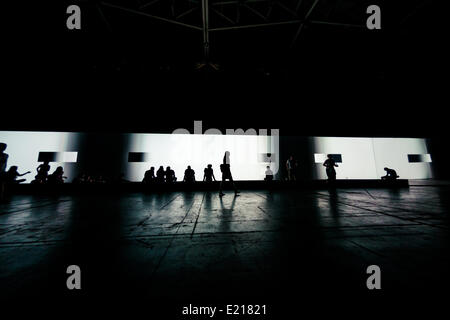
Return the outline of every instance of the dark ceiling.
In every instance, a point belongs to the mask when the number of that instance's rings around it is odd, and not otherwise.
[[[209,56],[205,57],[202,0],[145,0],[65,1],[27,1],[7,6],[6,57],[3,61],[7,79],[6,95],[11,98],[0,127],[4,129],[169,132],[175,128],[191,126],[193,120],[203,120],[212,127],[278,127],[288,134],[309,135],[386,135],[414,136],[439,135],[444,124],[440,111],[440,76],[443,72],[443,30],[436,1],[296,0],[277,1],[267,0],[210,0],[208,20]],[[82,11],[82,30],[66,29],[66,7],[71,4],[78,4]],[[382,30],[368,30],[365,26],[367,17],[366,8],[372,4],[380,5],[382,12]]]

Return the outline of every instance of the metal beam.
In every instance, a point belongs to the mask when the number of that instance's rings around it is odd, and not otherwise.
[[[209,13],[208,4],[209,0],[202,0],[202,11],[203,29],[202,27],[203,35],[203,39],[204,57],[207,62],[208,62],[209,58]]]
[[[307,20],[316,6],[318,4],[319,0],[315,0],[311,7],[305,16],[305,20]]]
[[[213,7],[210,8],[215,13],[233,25],[229,26],[213,28],[209,28],[209,0],[187,0],[198,5],[180,14],[175,19],[170,19],[158,16],[152,15],[148,13],[105,2],[99,2],[102,6],[112,8],[147,17],[157,20],[181,26],[196,30],[202,31],[203,35],[203,41],[204,57],[207,64],[209,60],[210,48],[209,34],[213,31],[221,31],[278,26],[280,25],[299,24],[297,31],[291,44],[291,48],[295,44],[306,23],[327,25],[354,28],[365,28],[365,26],[336,22],[332,22],[313,20],[308,20],[320,0],[315,0],[302,20],[299,18],[295,19],[275,22],[267,22],[258,24],[240,25],[236,25],[240,18],[240,7],[244,6],[252,12],[267,21],[268,17],[258,11],[247,5],[247,3],[258,2],[268,2],[270,7],[275,4],[281,4],[274,0],[270,0],[224,1],[211,3],[211,5],[237,4],[237,23],[218,10]],[[200,8],[202,11],[202,27],[184,23],[176,20]],[[282,4],[281,7],[293,15],[296,13]],[[154,0],[149,2],[145,6],[149,6],[161,0]],[[107,24],[107,22],[100,7],[98,7],[100,14]],[[303,1],[302,0],[297,1],[297,11]],[[175,1],[172,0],[172,6]]]
[[[147,7],[151,6],[156,3],[160,1],[161,0],[153,0],[149,2],[140,6],[139,9],[143,9]]]
[[[271,2],[273,0],[231,0],[229,1],[220,1],[212,3],[211,5],[217,6],[222,5],[231,5],[247,3],[267,2]]]
[[[175,19],[179,19],[197,10],[198,8],[199,7],[194,7],[178,15]]]
[[[400,26],[406,23],[407,20],[415,14],[418,10],[423,8],[423,7],[429,3],[429,1],[427,0],[425,0],[415,6],[411,12],[409,12],[403,19],[402,18],[398,24],[398,26]]]
[[[331,22],[323,21],[313,20],[308,21],[312,24],[316,24],[327,25],[344,27],[355,28],[367,29],[368,28],[364,25],[346,24],[347,23]]]
[[[238,29],[256,28],[267,27],[276,26],[280,25],[295,24],[303,23],[305,21],[301,20],[290,20],[288,21],[284,21],[269,23],[258,24],[246,25],[235,26],[225,27],[213,28],[209,29],[210,32],[217,31],[237,30]]]
[[[203,29],[197,26],[191,25],[173,20],[160,17],[156,16],[143,12],[131,9],[116,5],[104,2],[99,3],[104,6],[121,10],[138,15],[140,15],[161,21],[178,25],[192,29],[198,30],[202,30]]]
[[[266,13],[267,18],[270,18],[270,16],[272,12],[274,5],[275,1],[272,0],[269,4],[268,6],[267,15]]]
[[[100,16],[101,16],[102,20],[106,26],[109,32],[112,32],[112,28],[110,24],[106,18],[106,16],[105,16],[103,11],[100,5],[98,4],[95,5],[98,11]]]
[[[233,25],[235,24],[235,21],[234,21],[230,18],[225,15],[213,7],[211,7],[211,10],[219,16],[221,17]]]
[[[296,24],[304,24],[305,20],[296,19],[298,20],[290,20],[270,23],[256,24],[248,25],[232,26],[226,27],[210,28],[209,30],[210,32],[221,31],[254,28],[259,28],[275,26],[281,25]],[[362,25],[348,24],[335,22],[331,22],[316,20],[311,20],[310,23],[312,24],[316,24],[336,26],[344,27],[357,28],[366,29],[366,26]]]
[[[296,32],[292,41],[291,46],[292,48],[297,40],[297,39],[304,27],[304,22],[299,26],[299,27]],[[318,3],[320,1],[318,0],[314,0],[313,4],[312,5],[306,14],[303,21],[307,21],[309,17]]]
[[[244,3],[243,6],[247,8],[248,10],[256,15],[262,19],[264,20],[262,21],[267,21],[267,17],[262,14],[258,11]]]
[[[275,3],[284,10],[292,15],[296,18],[298,17],[298,15],[297,11],[295,11],[291,9],[282,3],[278,1],[275,2]]]

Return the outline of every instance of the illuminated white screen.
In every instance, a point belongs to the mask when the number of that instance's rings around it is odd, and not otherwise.
[[[278,136],[247,135],[205,135],[165,134],[123,134],[129,141],[129,148],[118,161],[123,165],[126,180],[134,181],[142,181],[145,171],[154,166],[157,170],[160,165],[165,167],[170,166],[174,170],[179,182],[183,179],[184,171],[189,164],[195,171],[197,180],[202,180],[204,167],[212,163],[217,180],[221,178],[220,166],[225,151],[230,151],[231,170],[234,180],[262,180],[265,176],[266,166],[269,165],[274,174],[278,171],[278,149],[279,143]],[[36,169],[39,165],[38,158],[40,152],[58,152],[56,161],[50,163],[52,173],[59,166],[63,166],[68,182],[72,181],[79,173],[84,172],[83,168],[76,162],[78,157],[78,141],[82,134],[78,133],[50,132],[34,132],[2,131],[0,135],[0,141],[8,145],[6,152],[9,154],[8,167],[16,165],[20,173],[32,170],[32,173],[24,177],[27,183],[31,182],[36,174]],[[144,153],[143,162],[127,162],[130,152]],[[87,161],[108,161],[103,159],[90,159]],[[117,139],[117,136],[110,136],[103,139]],[[267,154],[273,155],[269,158]]]
[[[373,155],[372,143],[370,138],[353,138],[331,137],[314,137],[313,140],[314,153],[323,154],[342,154],[342,163],[338,163],[338,167],[336,169],[336,179],[376,179],[375,162]],[[321,163],[316,163],[316,178],[321,179],[327,179],[325,169]]]
[[[50,174],[59,166],[63,166],[65,171],[64,175],[68,177],[68,181],[74,178],[75,172],[73,166],[66,164],[69,162],[76,162],[77,156],[77,150],[73,150],[78,138],[78,133],[57,132],[3,131],[0,134],[0,142],[7,143],[7,148],[5,152],[9,155],[7,169],[12,166],[18,166],[19,173],[25,173],[27,170],[32,172],[24,177],[26,183],[31,182],[37,173],[36,168],[43,162],[38,162],[38,157],[40,152],[59,152],[57,162],[50,162]]]
[[[183,179],[185,169],[189,164],[196,174],[196,180],[203,180],[203,170],[211,163],[217,180],[221,178],[220,166],[222,162],[225,151],[230,151],[231,172],[235,180],[262,180],[265,176],[266,166],[270,165],[275,174],[278,170],[278,137],[273,137],[253,135],[213,135],[181,134],[132,134],[130,138],[130,152],[140,152],[148,154],[148,162],[128,162],[126,178],[132,181],[141,181],[146,170],[153,166],[156,170],[162,165],[165,169],[168,165],[175,171],[178,181]],[[270,153],[276,154],[272,163],[268,162],[260,155]]]
[[[408,160],[408,154],[427,154],[427,149],[425,139],[415,138],[357,138],[335,137],[312,137],[311,139],[314,154],[342,154],[342,163],[338,163],[336,170],[336,179],[377,179],[386,174],[384,167],[395,169],[400,178],[407,179],[423,179],[432,178],[431,167],[430,163],[425,162],[411,163]],[[314,179],[327,179],[326,173],[322,163],[315,163]],[[317,156],[314,160],[318,160]]]
[[[327,158],[327,156],[328,155],[324,154],[315,153],[314,156],[314,162],[317,163],[323,164]]]
[[[373,140],[373,145],[376,163],[377,176],[385,175],[384,167],[394,168],[400,177],[400,178],[415,179],[423,179],[432,178],[431,164],[427,162],[410,163],[408,159],[408,154],[428,154],[425,139],[405,138],[377,138]],[[429,160],[431,163],[431,158]]]
[[[72,163],[70,162],[76,163],[77,161],[77,152],[63,152],[61,153],[60,154],[60,158],[57,160],[64,163]]]
[[[153,134],[124,134],[121,140],[129,140],[121,159],[116,159],[124,168],[125,178],[131,181],[142,181],[145,171],[152,166],[157,170],[160,165],[173,167],[179,182],[183,179],[184,171],[189,164],[195,171],[197,180],[202,180],[204,167],[212,163],[216,178],[221,179],[220,165],[225,151],[231,151],[231,171],[235,180],[261,180],[265,177],[266,165],[270,166],[275,175],[279,168],[279,136],[245,135]],[[324,159],[325,154],[341,154],[342,161],[336,169],[338,179],[378,179],[385,174],[383,167],[394,168],[402,179],[421,179],[432,178],[430,157],[424,139],[408,138],[353,138],[331,137],[310,137],[312,150],[303,152],[311,152],[309,165],[313,173],[313,179],[327,179],[323,163],[314,163]],[[28,183],[35,178],[38,161],[39,152],[58,152],[57,162],[50,163],[52,173],[58,166],[63,166],[69,182],[73,180],[77,174],[85,169],[77,162],[80,150],[81,133],[53,132],[35,132],[1,131],[0,140],[8,145],[6,152],[9,154],[8,167],[16,165],[20,173],[32,170],[32,173],[24,177]],[[128,162],[129,153],[143,153],[142,162]],[[89,158],[89,154],[84,154],[85,163],[94,162],[106,163],[107,159]],[[106,143],[114,145],[118,135],[102,136]],[[424,162],[409,162],[408,155],[420,155]]]

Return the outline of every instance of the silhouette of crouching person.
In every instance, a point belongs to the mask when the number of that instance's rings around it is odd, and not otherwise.
[[[386,171],[386,175],[381,177],[382,180],[389,181],[394,181],[398,179],[396,178],[400,178],[399,177],[394,169],[392,169],[385,167],[384,170]]]
[[[64,176],[64,171],[62,166],[59,166],[52,174],[48,176],[48,183],[54,185],[58,184],[62,184],[64,183],[64,179],[68,179],[66,178],[68,177]]]

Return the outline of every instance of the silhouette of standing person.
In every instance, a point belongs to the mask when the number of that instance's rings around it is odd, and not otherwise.
[[[204,169],[204,174],[203,181],[205,181],[209,183],[213,181],[213,180],[216,181],[212,167],[212,165],[210,164],[208,164],[207,168]]]
[[[49,161],[45,161],[37,167],[37,174],[35,177],[35,182],[38,183],[43,183],[47,182],[48,174],[48,173],[50,169]]]
[[[8,159],[9,155],[4,152],[6,150],[7,146],[8,145],[4,143],[0,143],[0,200],[4,199],[3,198],[5,185],[4,176],[7,164]]]
[[[195,171],[190,167],[192,166],[188,166],[186,170],[185,169],[184,177],[183,181],[187,183],[191,183],[195,182]]]
[[[333,159],[331,154],[328,154],[327,157],[328,158],[323,164],[326,168],[326,173],[328,177],[328,181],[330,182],[334,182],[336,179],[336,172],[334,168],[338,166]]]
[[[219,195],[221,197],[226,194],[222,193],[223,188],[223,184],[227,179],[231,182],[235,192],[235,195],[238,195],[239,191],[237,189],[233,180],[230,168],[230,152],[226,151],[223,158],[223,162],[220,166],[220,168],[222,172],[222,180],[220,184]]]
[[[30,171],[24,172],[26,173],[20,174],[18,171],[18,167],[16,166],[11,166],[7,172],[4,175],[5,182],[8,184],[17,184],[25,181],[27,179],[21,179],[17,180],[17,177],[21,177],[30,173],[32,173]]]
[[[296,180],[296,168],[297,164],[293,156],[290,156],[288,160],[286,162],[286,167],[288,175],[288,179],[289,181],[293,181]]]
[[[386,171],[386,175],[381,177],[382,180],[386,180],[391,181],[395,180],[399,177],[394,169],[392,169],[385,167],[384,170]]]
[[[155,169],[156,168],[152,167],[150,169],[145,172],[144,177],[142,181],[143,183],[148,184],[149,184],[155,181],[155,175],[154,171]]]
[[[8,154],[4,152],[6,150],[7,146],[8,145],[4,143],[0,143],[0,174],[2,174],[5,172],[9,155]]]

